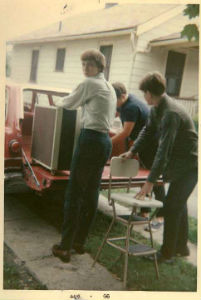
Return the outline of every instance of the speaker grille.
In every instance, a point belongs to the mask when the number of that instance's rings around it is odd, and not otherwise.
[[[35,108],[35,112],[33,125],[32,144],[32,149],[31,154],[33,159],[49,169],[54,170],[69,170],[71,162],[74,149],[75,139],[79,135],[80,131],[80,113],[76,110],[67,110],[63,108],[59,107],[46,107],[37,105]]]
[[[57,112],[56,109],[49,108],[45,107],[37,107],[36,105],[35,110],[34,121],[32,137],[32,151],[31,153],[32,157],[36,159],[44,164],[48,166],[51,166],[53,145],[54,140],[56,116]]]

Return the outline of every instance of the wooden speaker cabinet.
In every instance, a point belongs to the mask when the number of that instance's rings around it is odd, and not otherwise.
[[[73,153],[77,139],[80,133],[81,123],[80,121],[81,117],[81,109],[73,110],[68,110],[64,108],[60,107],[51,106],[47,107],[38,105],[36,105],[33,123],[32,136],[32,144],[31,155],[33,160],[47,168],[52,171],[63,170],[69,170],[72,158]]]

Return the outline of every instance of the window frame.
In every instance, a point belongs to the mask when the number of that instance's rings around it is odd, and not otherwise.
[[[56,55],[55,70],[55,72],[64,72],[64,68],[66,55],[66,48],[64,47],[59,47],[58,49],[57,47]],[[59,51],[65,51],[62,53],[64,53],[62,57],[59,57]],[[61,60],[62,58],[62,61],[59,61],[59,59]]]
[[[105,56],[106,60],[106,66],[103,72],[104,72],[105,78],[107,80],[109,80],[111,67],[112,57],[114,47],[113,43],[109,42],[111,43],[105,44],[104,43],[99,45],[99,51],[104,54],[101,50],[101,47],[110,47],[111,49],[111,53],[109,58],[109,62]]]
[[[38,49],[32,49],[31,56],[31,66],[29,80],[32,83],[36,83],[37,81],[37,76],[38,68],[39,60],[40,50]],[[33,69],[34,65],[33,67],[34,63],[34,52],[37,53],[36,66],[35,65],[36,69],[35,70]]]
[[[182,84],[184,73],[187,58],[187,54],[183,52],[176,51],[172,49],[170,49],[167,54],[166,65],[165,72],[165,76],[167,83],[166,90],[167,94],[173,97],[179,97],[180,95]],[[179,54],[183,55],[183,64],[182,69],[179,75],[179,77],[176,73],[171,76],[167,73],[168,61],[169,55],[171,55],[171,53],[178,55]],[[175,90],[171,91],[168,91],[168,80],[171,78],[175,78],[179,81],[178,86],[175,87]],[[177,77],[179,78],[176,78]]]

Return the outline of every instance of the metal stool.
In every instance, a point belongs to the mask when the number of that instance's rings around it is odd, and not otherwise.
[[[124,252],[125,258],[124,267],[123,284],[125,288],[127,284],[128,256],[130,255],[137,256],[142,256],[153,255],[156,274],[157,278],[159,278],[159,274],[156,254],[157,250],[153,246],[153,240],[151,228],[151,219],[141,218],[137,217],[137,210],[142,207],[151,207],[158,208],[163,206],[162,202],[146,197],[145,200],[138,200],[134,198],[134,194],[130,193],[130,187],[131,179],[137,175],[139,168],[139,164],[137,160],[133,159],[127,159],[127,160],[117,157],[113,157],[111,161],[110,172],[110,177],[108,195],[108,200],[110,205],[112,205],[113,213],[113,218],[106,234],[100,247],[99,248],[92,266],[94,266],[98,258],[105,243],[119,250],[123,254]],[[135,239],[131,235],[132,230],[136,225],[148,224],[150,236],[151,246],[141,244]],[[118,177],[124,177],[128,178],[128,186],[127,193],[111,193],[111,182],[113,176]],[[126,235],[122,237],[108,237],[111,230],[116,220],[126,227]],[[129,215],[117,215],[115,205],[115,201],[119,201],[123,202],[132,207],[131,214]],[[124,241],[124,246],[119,245],[115,242],[121,242],[119,241]]]

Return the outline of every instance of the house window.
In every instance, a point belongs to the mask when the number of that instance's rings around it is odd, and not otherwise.
[[[110,65],[111,61],[112,52],[113,46],[111,45],[107,45],[109,46],[100,46],[100,50],[104,55],[106,59],[106,66],[104,70],[104,73],[106,80],[109,80]]]
[[[33,50],[32,53],[31,68],[30,77],[30,81],[35,82],[36,82],[37,76],[38,61],[39,55],[39,50]]]
[[[64,48],[59,48],[61,49],[57,49],[56,63],[55,70],[55,71],[59,71],[62,72],[64,68],[64,64],[65,58],[66,49]]]
[[[181,85],[184,67],[186,55],[182,53],[171,51],[169,51],[168,54],[167,62],[166,67],[166,72],[165,76],[167,81],[167,89],[166,87],[167,94],[171,95],[172,96],[179,96]]]

